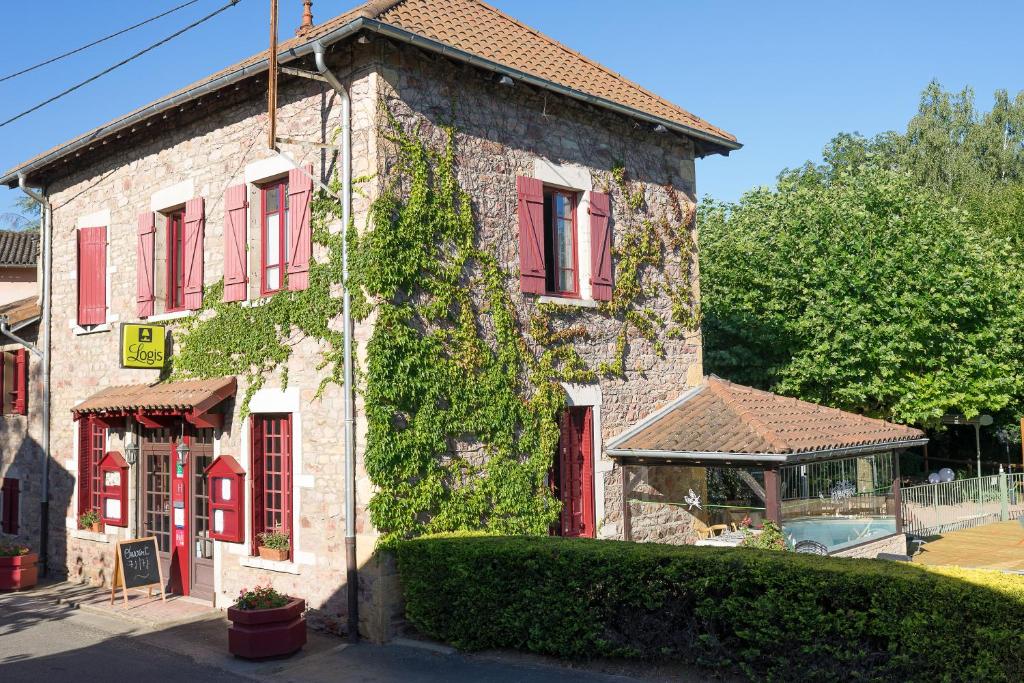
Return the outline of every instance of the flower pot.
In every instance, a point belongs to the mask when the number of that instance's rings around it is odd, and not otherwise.
[[[29,553],[25,555],[10,557],[0,557],[0,590],[9,591],[26,589],[35,586],[38,578],[37,561],[37,554]]]
[[[89,530],[96,533],[101,533],[103,530],[103,526],[102,522],[96,522],[90,525]]]
[[[289,557],[289,550],[272,549],[261,546],[258,546],[258,551],[261,558],[280,562],[287,561]]]
[[[291,655],[305,645],[307,637],[306,624],[303,614],[305,606],[304,599],[293,598],[284,606],[277,608],[254,610],[241,610],[231,606],[228,610],[228,619],[232,622],[229,628],[229,651],[235,656],[250,659],[261,659]]]

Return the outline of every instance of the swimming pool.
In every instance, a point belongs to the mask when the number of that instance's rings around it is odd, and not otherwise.
[[[896,533],[896,519],[891,517],[832,517],[823,516],[797,518],[785,521],[782,526],[784,534],[790,547],[803,540],[811,540],[823,544],[832,552],[867,541]]]

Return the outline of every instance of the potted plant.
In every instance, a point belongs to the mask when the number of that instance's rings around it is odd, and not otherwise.
[[[31,553],[28,547],[17,544],[0,542],[0,590],[21,590],[35,586],[38,578],[37,561],[37,554]]]
[[[276,561],[285,561],[289,559],[290,540],[287,534],[277,530],[264,532],[259,534],[259,538],[258,551],[261,558]]]
[[[304,600],[283,595],[268,585],[242,589],[234,605],[228,608],[229,630],[229,651],[235,656],[250,659],[260,659],[290,655],[302,648],[307,640],[306,624],[303,614],[305,607]]]
[[[98,512],[90,510],[79,516],[79,522],[80,528],[89,530],[98,533],[102,531],[102,524]]]

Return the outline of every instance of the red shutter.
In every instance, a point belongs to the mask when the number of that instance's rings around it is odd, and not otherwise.
[[[185,276],[184,287],[185,309],[197,310],[202,307],[204,259],[205,203],[202,197],[190,200],[186,203],[184,220],[185,240]]]
[[[600,301],[609,301],[612,297],[613,277],[612,260],[611,231],[609,226],[610,203],[608,194],[597,192],[589,192],[591,235],[591,271],[592,299]]]
[[[79,422],[79,451],[78,474],[78,512],[80,516],[91,509],[92,490],[92,421],[86,417],[82,417]]]
[[[154,279],[153,275],[155,232],[155,218],[153,212],[145,212],[138,215],[137,248],[137,314],[141,319],[154,315]]]
[[[0,493],[2,493],[3,504],[2,515],[2,525],[0,525],[0,531],[9,534],[18,534],[19,484],[18,479],[10,478],[4,478],[0,487]]]
[[[580,452],[581,474],[582,485],[581,489],[582,505],[582,520],[580,535],[586,537],[595,537],[594,479],[593,456],[593,428],[592,419],[593,407],[588,407],[584,409]]]
[[[224,302],[241,301],[247,299],[247,286],[248,282],[246,253],[247,237],[247,186],[243,184],[228,188],[225,194],[225,243]]]
[[[14,412],[21,415],[27,415],[28,361],[28,354],[26,349],[19,349],[15,355],[15,366],[13,396],[14,394],[13,408]]]
[[[288,181],[289,202],[288,207],[289,216],[288,261],[288,289],[292,291],[305,290],[308,286],[309,278],[308,274],[312,248],[311,225],[312,174],[313,170],[312,164],[302,169],[294,169],[289,172]]]
[[[525,293],[544,294],[546,277],[544,255],[544,208],[543,183],[539,180],[517,175],[520,275],[521,291]]]
[[[78,324],[82,326],[102,324],[106,322],[106,227],[83,228],[78,231]]]

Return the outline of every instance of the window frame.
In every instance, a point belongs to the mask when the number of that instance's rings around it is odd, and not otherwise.
[[[167,313],[185,310],[185,276],[184,271],[185,249],[185,215],[184,206],[165,214],[166,221],[165,240],[166,255],[165,268],[166,274],[164,312]],[[174,248],[180,244],[180,251]],[[179,295],[180,299],[176,300]]]
[[[293,562],[295,556],[294,537],[294,498],[293,494],[294,422],[292,413],[253,413],[250,418],[250,475],[252,519],[251,555],[258,555],[259,534],[273,530],[266,525],[267,470],[266,465],[266,424],[280,419],[281,424],[280,429],[281,451],[278,455],[281,459],[281,468],[273,473],[281,478],[281,489],[273,490],[281,494],[280,525],[277,529],[286,534],[289,540],[288,560]]]
[[[290,206],[288,204],[288,176],[266,182],[258,186],[260,194],[260,240],[261,244],[260,271],[260,296],[270,296],[286,289],[286,277],[288,266],[288,227]],[[277,264],[268,264],[267,257],[268,230],[267,225],[267,198],[270,191],[278,192],[278,207],[277,214],[279,218],[278,232],[279,246],[279,258]],[[269,288],[267,275],[268,267],[278,267],[278,286],[273,289]]]
[[[545,294],[551,296],[576,299],[581,298],[579,275],[578,209],[581,195],[578,191],[545,183],[543,189],[545,208],[544,238],[545,258]],[[557,240],[557,224],[560,219],[557,213],[556,195],[564,196],[569,201],[571,222],[573,290],[562,290],[557,287],[560,272],[563,268],[560,262]],[[551,208],[549,213],[546,206],[549,195],[551,199]],[[551,259],[550,267],[547,260],[549,246]],[[549,271],[554,276],[549,278]]]

